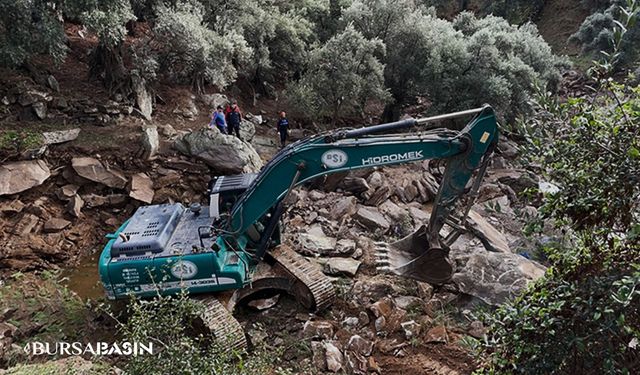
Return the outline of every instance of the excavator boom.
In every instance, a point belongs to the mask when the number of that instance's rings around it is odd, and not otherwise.
[[[432,254],[422,259],[431,259],[432,264],[443,262],[433,257],[434,252],[443,253],[439,233],[457,199],[462,195],[475,170],[487,161],[498,139],[498,131],[495,116],[491,107],[487,106],[481,108],[417,120],[411,119],[380,125],[351,130],[331,132],[300,141],[289,146],[268,163],[234,206],[226,223],[223,242],[231,243],[248,230],[275,205],[283,199],[292,188],[314,178],[338,172],[431,159],[447,159],[445,174],[436,199],[428,228],[424,228],[415,236],[402,243],[413,243],[409,248],[415,254],[408,256],[403,246],[403,262],[392,269],[403,275],[438,283],[446,281],[448,272],[438,277],[421,276],[413,271],[412,262],[417,264],[416,258],[433,249]],[[469,116],[476,115],[460,132],[438,127],[420,131],[435,122]],[[254,260],[259,261],[268,249],[268,240],[272,234],[270,225],[264,230],[254,255]],[[272,223],[278,222],[282,209],[277,209],[270,219]]]

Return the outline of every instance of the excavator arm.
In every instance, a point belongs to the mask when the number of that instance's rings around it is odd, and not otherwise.
[[[446,168],[436,199],[428,228],[423,228],[422,235],[430,249],[441,249],[439,233],[457,199],[462,195],[475,170],[485,165],[498,139],[498,130],[495,115],[490,105],[476,109],[422,119],[410,119],[392,123],[349,130],[333,131],[303,140],[288,146],[266,165],[233,207],[227,220],[223,234],[225,244],[247,243],[246,232],[266,214],[272,211],[269,224],[262,232],[254,260],[259,261],[265,253],[275,225],[283,211],[282,201],[293,188],[313,178],[339,172],[432,159],[447,159]],[[472,115],[473,119],[460,131],[429,127],[432,123]]]

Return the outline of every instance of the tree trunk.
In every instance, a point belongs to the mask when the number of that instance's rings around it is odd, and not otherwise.
[[[123,44],[121,43],[116,46],[110,47],[100,43],[91,54],[89,75],[91,79],[97,79],[102,80],[104,85],[110,93],[118,92],[127,95],[131,92],[131,86],[128,72],[123,61]]]
[[[385,105],[381,118],[383,123],[392,122],[398,120],[400,116],[400,111],[401,107],[398,103],[398,102],[394,100],[394,101]]]

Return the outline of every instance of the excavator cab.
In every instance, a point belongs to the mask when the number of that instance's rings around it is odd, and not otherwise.
[[[215,221],[229,215],[232,209],[239,199],[254,181],[257,177],[259,173],[244,173],[246,174],[215,176],[209,181],[208,186],[207,193],[210,217]],[[269,223],[269,219],[273,216],[277,206],[274,206],[252,226],[248,228],[247,232],[248,242],[247,250],[254,249],[258,246],[263,233]],[[270,238],[270,246],[276,246],[281,243],[281,234],[280,219],[275,221],[273,233]]]

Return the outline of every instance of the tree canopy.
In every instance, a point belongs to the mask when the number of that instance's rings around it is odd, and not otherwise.
[[[307,69],[300,80],[292,85],[290,92],[291,101],[299,107],[320,116],[330,116],[333,122],[342,114],[352,114],[363,111],[366,104],[370,99],[385,101],[389,96],[385,88],[383,75],[384,65],[379,61],[378,56],[384,56],[384,44],[378,39],[369,40],[349,25],[344,31],[330,39],[327,43],[311,51]]]
[[[555,56],[532,24],[512,25],[500,17],[490,16],[479,18],[465,11],[451,21],[439,18],[434,9],[412,0],[329,0],[325,1],[225,0],[148,1],[142,0],[70,0],[62,2],[20,1],[2,4],[2,46],[2,65],[18,66],[36,54],[50,54],[58,61],[63,60],[66,49],[63,21],[81,22],[98,37],[98,43],[91,55],[91,77],[102,80],[111,91],[130,91],[131,75],[139,75],[148,84],[156,79],[192,85],[200,93],[209,85],[223,90],[241,80],[253,89],[253,94],[273,95],[285,89],[294,96],[289,100],[308,110],[303,113],[310,118],[360,115],[369,103],[387,104],[383,116],[387,120],[398,118],[403,107],[422,97],[430,104],[430,112],[450,111],[490,103],[509,120],[529,110],[528,100],[536,85],[552,90],[558,79],[563,60]],[[124,43],[132,21],[147,22],[152,32],[138,41]]]

